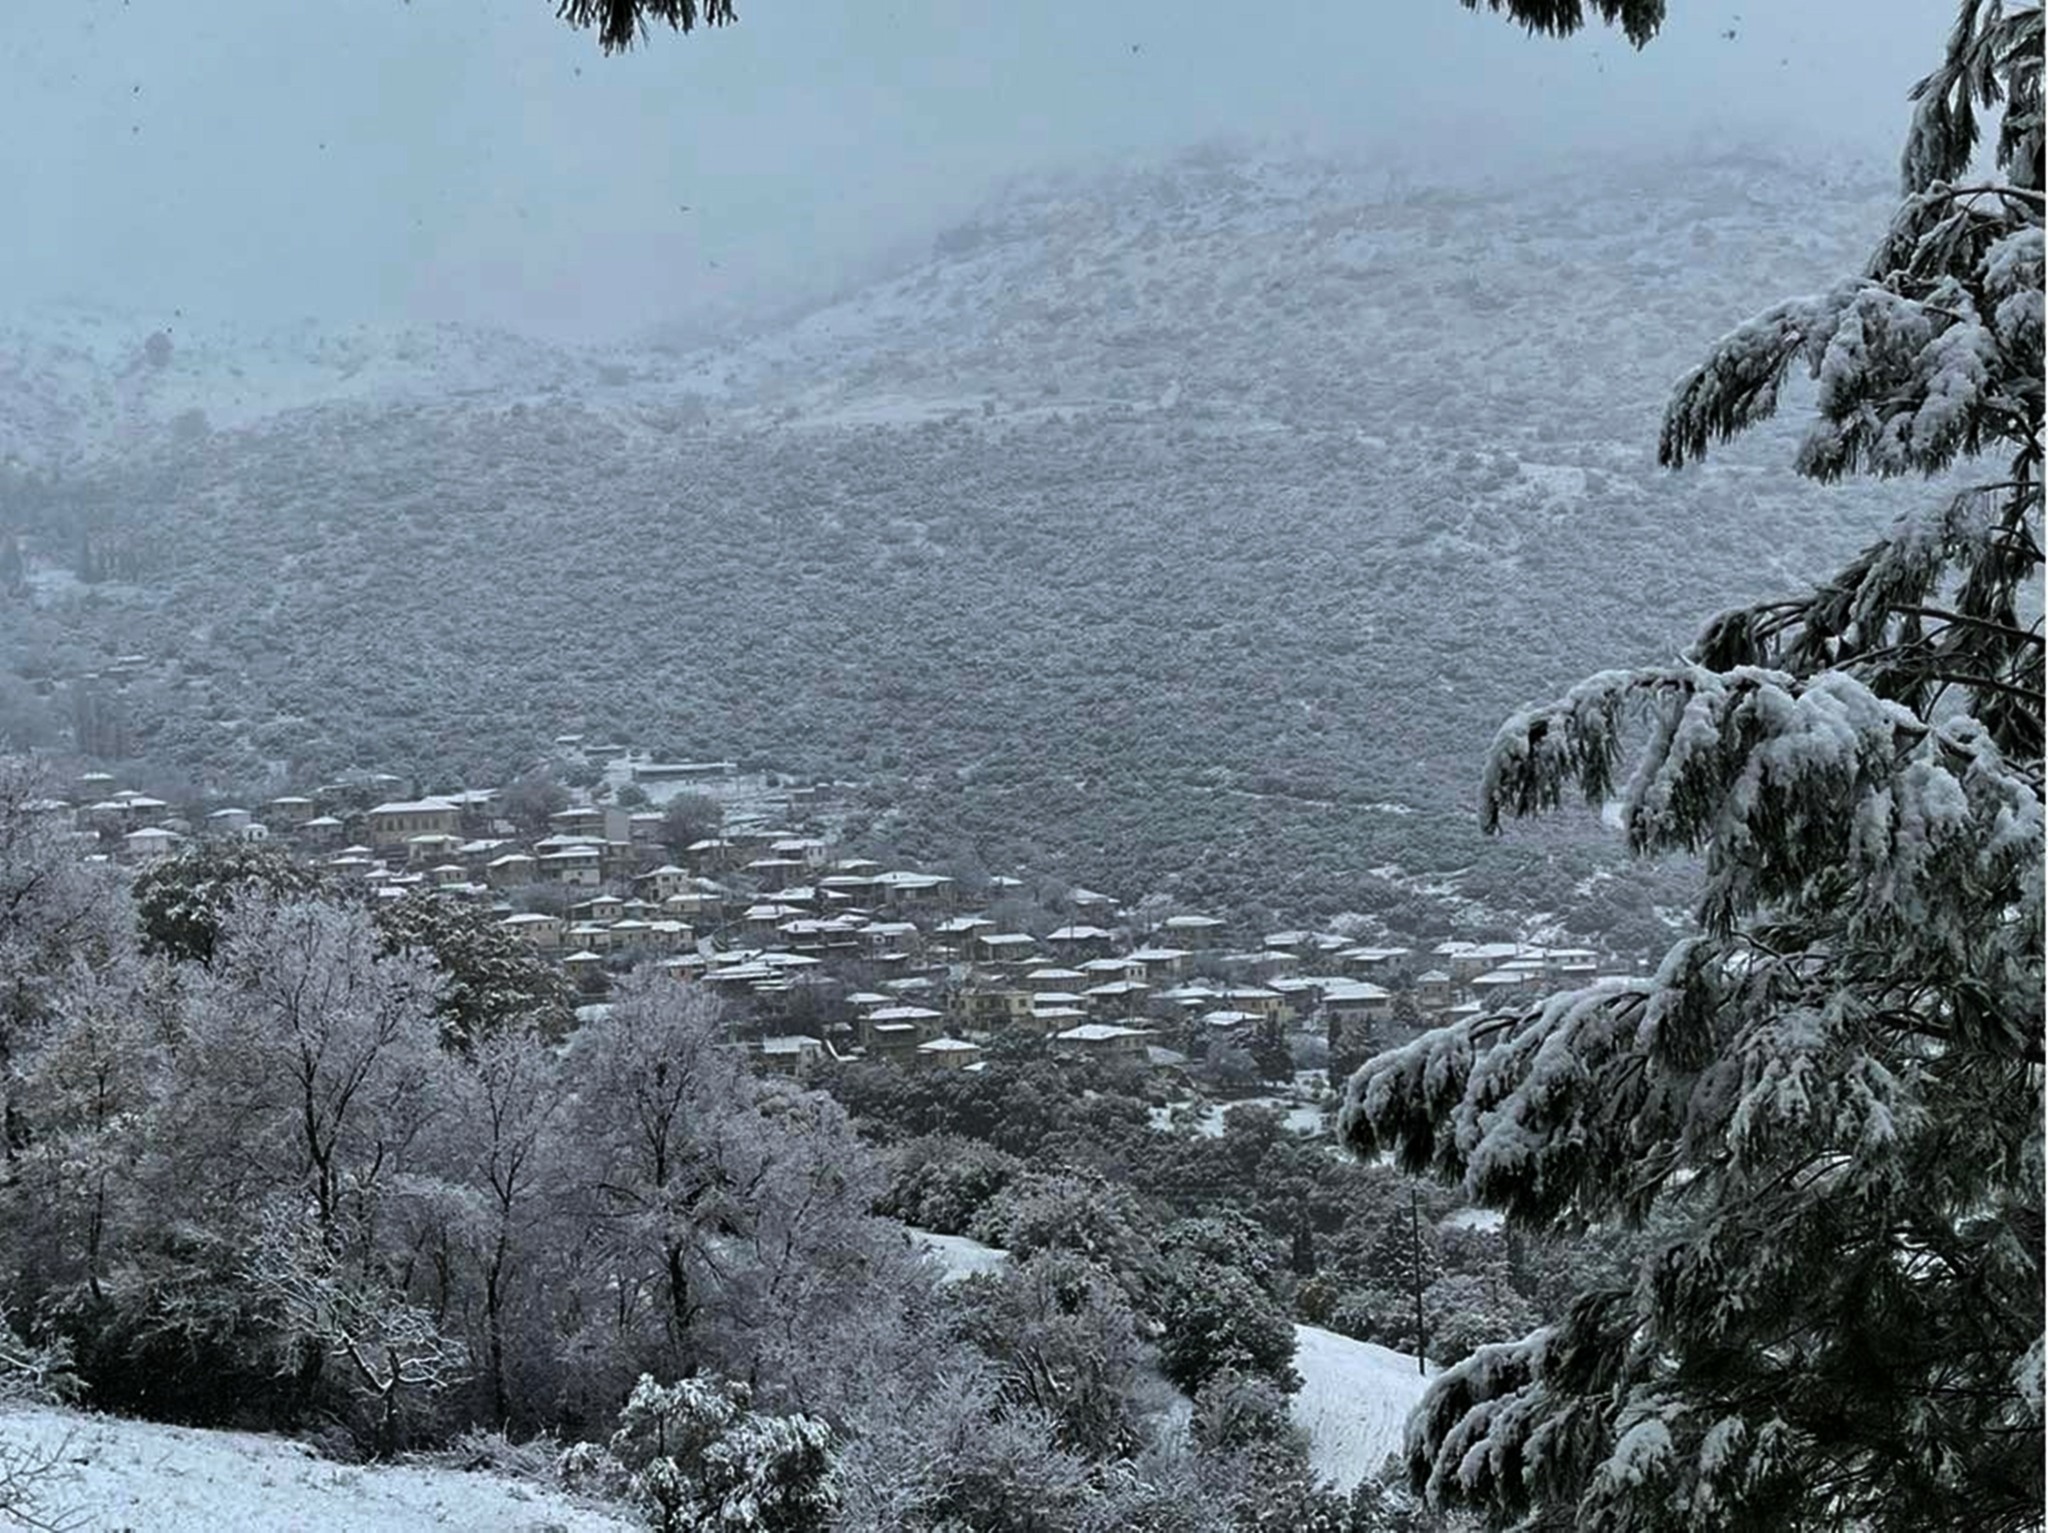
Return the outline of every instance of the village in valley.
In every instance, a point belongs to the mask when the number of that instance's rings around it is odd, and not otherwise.
[[[559,967],[587,1017],[623,977],[640,969],[709,989],[726,1003],[735,1037],[762,1068],[801,1075],[862,1059],[927,1070],[982,1070],[991,1051],[1012,1046],[1186,1074],[1226,1093],[1351,1066],[1378,1048],[1432,1028],[1637,970],[1634,961],[1585,948],[1451,938],[1418,950],[1343,919],[1338,930],[1240,931],[1227,919],[1149,897],[1129,906],[1108,893],[993,874],[973,880],[850,854],[828,785],[796,786],[728,761],[669,762],[570,735],[556,739],[551,765],[517,787],[398,797],[402,778],[364,773],[250,806],[177,806],[90,771],[75,778],[73,799],[45,799],[44,811],[73,817],[87,853],[140,868],[203,846],[263,845],[381,900],[435,897],[487,907],[501,928]]]

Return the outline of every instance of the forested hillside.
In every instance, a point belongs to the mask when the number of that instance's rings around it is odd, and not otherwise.
[[[1769,293],[1819,285],[1879,227],[1886,188],[1759,161],[1668,164],[1486,194],[1408,191],[1370,169],[1214,152],[1098,180],[1023,184],[935,243],[929,260],[801,319],[713,353],[654,349],[593,361],[445,336],[361,346],[383,377],[406,345],[437,388],[364,387],[293,363],[292,410],[221,428],[199,359],[163,418],[50,473],[48,450],[7,484],[14,579],[0,616],[18,675],[0,680],[1,722],[26,743],[61,744],[90,719],[102,753],[171,764],[223,786],[369,763],[436,783],[507,776],[560,729],[596,731],[867,783],[874,839],[904,853],[1308,914],[1396,899],[1362,869],[1438,875],[1495,906],[1566,912],[1584,930],[1645,918],[1643,886],[1587,882],[1604,854],[1583,825],[1485,845],[1471,825],[1478,761],[1505,711],[1598,664],[1666,658],[1717,608],[1811,580],[1882,519],[1887,487],[1829,491],[1791,477],[1782,434],[1675,477],[1653,466],[1657,409],[1681,365]],[[117,654],[145,657],[132,679],[83,681]]]

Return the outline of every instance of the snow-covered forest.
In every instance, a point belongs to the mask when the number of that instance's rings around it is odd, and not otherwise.
[[[421,789],[508,778],[560,729],[865,783],[875,823],[901,855],[1042,872],[1295,921],[1362,907],[1365,869],[1391,866],[1503,907],[1557,912],[1583,935],[1656,932],[1654,884],[1589,878],[1616,859],[1594,826],[1543,826],[1491,843],[1473,829],[1477,761],[1507,710],[1597,664],[1665,659],[1734,599],[1800,589],[1907,498],[1893,489],[1821,490],[1790,473],[1782,434],[1673,478],[1653,461],[1658,404],[1689,353],[1774,292],[1812,289],[1883,227],[1883,182],[1759,155],[1614,167],[1480,194],[1401,185],[1371,165],[1218,150],[1101,179],[1021,182],[907,268],[811,313],[707,350],[578,356],[486,334],[182,335],[153,366],[140,327],[62,312],[16,332],[0,413],[34,449],[0,494],[19,562],[0,620],[11,641],[0,703],[17,738],[148,766],[151,781],[261,797],[356,766],[416,775]]]
[[[1815,151],[1613,149],[1568,175],[1421,181],[1388,164],[1239,144],[1019,179],[923,249],[798,303],[585,349],[458,326],[164,324],[78,304],[0,320],[0,1521],[33,1529],[317,1523],[717,1529],[725,1533],[2021,1532],[2044,1521],[2043,10],[2037,0],[1960,0],[1904,97],[1895,177]],[[1663,0],[1486,0],[1554,39],[1609,29],[1633,50],[1663,46]],[[630,52],[658,24],[727,27],[723,0],[573,0],[556,17]],[[833,840],[735,824],[692,790],[777,774],[777,812],[831,801]],[[1382,964],[1423,950],[1453,971],[1176,989],[1263,963]],[[1519,942],[1423,945],[1465,923],[1602,940],[1525,952]],[[1155,934],[1258,933],[1259,952],[1132,946]],[[1130,1010],[1189,1002],[1176,1043],[1214,1042],[1199,1067]],[[291,807],[279,839],[225,796]]]
[[[752,1071],[710,989],[651,968],[575,1018],[542,1004],[518,939],[449,941],[454,925],[393,918],[438,896],[383,904],[292,878],[281,858],[181,886],[177,863],[144,877],[139,904],[111,864],[84,862],[27,769],[11,766],[0,801],[8,1004],[5,1314],[0,1363],[0,1507],[48,1518],[114,1492],[121,1436],[58,1409],[70,1405],[164,1422],[296,1433],[343,1463],[399,1457],[438,1480],[366,1480],[398,1506],[461,1498],[448,1470],[492,1470],[500,1482],[672,1527],[1045,1528],[1377,1526],[1409,1505],[1383,1471],[1421,1382],[1416,1353],[1446,1365],[1553,1312],[1579,1276],[1615,1270],[1626,1250],[1604,1241],[1513,1243],[1449,1195],[1341,1157],[1254,1102],[1209,1125],[1158,1119],[1168,1088],[1139,1063],[1064,1064],[1013,1046],[980,1071],[941,1075],[851,1062],[815,1089]],[[1000,1258],[968,1278],[925,1253],[949,1239]]]

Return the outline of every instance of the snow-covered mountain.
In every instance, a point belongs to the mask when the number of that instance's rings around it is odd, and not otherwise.
[[[332,404],[459,398],[506,398],[594,388],[623,376],[614,362],[510,334],[453,325],[328,327],[311,320],[284,329],[248,329],[214,317],[128,312],[71,304],[0,316],[0,456],[31,463],[146,450],[175,435],[247,425],[296,410]]]
[[[59,492],[18,481],[0,520],[20,535],[24,598],[0,605],[20,677],[0,677],[0,724],[60,745],[84,715],[63,689],[111,655],[150,655],[155,668],[91,707],[119,748],[228,783],[355,762],[436,779],[502,773],[565,728],[875,782],[892,810],[877,821],[900,852],[1043,870],[1128,894],[1169,886],[1182,898],[1358,908],[1365,869],[1392,865],[1549,910],[1593,887],[1583,841],[1503,850],[1476,837],[1469,814],[1480,756],[1502,714],[1606,664],[1665,659],[1713,612],[1820,576],[1924,486],[1818,487],[1789,472],[1795,417],[1675,476],[1654,466],[1655,428],[1670,384],[1716,336],[1781,296],[1820,289],[1859,263],[1888,211],[1887,184],[1742,157],[1606,169],[1490,192],[1405,189],[1371,166],[1209,151],[1102,177],[1021,182],[897,269],[802,314],[710,348],[671,343],[590,355],[465,331],[221,339],[178,331],[153,364],[140,320],[36,330],[0,369],[0,418],[94,451]]]
[[[572,395],[628,413],[700,399],[737,424],[899,424],[962,414],[1175,413],[1256,429],[1379,420],[1418,357],[1443,366],[1441,392],[1467,408],[1507,403],[1539,373],[1562,409],[1653,411],[1692,314],[1718,311],[1731,321],[1763,302],[1773,278],[1816,280],[1877,226],[1890,206],[1887,182],[1736,154],[1717,161],[1635,166],[1494,191],[1417,190],[1364,163],[1210,149],[1101,176],[1025,178],[934,241],[928,254],[839,297],[748,330],[729,317],[715,346],[666,341],[583,350],[461,325],[244,328],[220,317],[127,313],[69,305],[0,317],[0,435],[20,457],[62,446],[135,447],[191,409],[219,429],[321,404]],[[1601,311],[1595,327],[1573,323],[1589,307]],[[1624,394],[1639,379],[1654,390],[1644,399]],[[1614,304],[1619,290],[1648,303]]]
[[[697,383],[734,405],[801,422],[911,420],[992,405],[999,414],[1090,411],[1179,412],[1251,429],[1383,422],[1398,405],[1449,403],[1506,421],[1521,415],[1522,391],[1543,387],[1559,413],[1619,425],[1616,409],[1653,416],[1678,361],[1714,333],[1712,314],[1728,325],[1776,295],[1775,284],[1827,277],[1879,227],[1891,204],[1889,182],[1735,154],[1718,161],[1615,166],[1492,191],[1416,190],[1365,164],[1210,149],[1100,177],[1025,180],[935,241],[929,257],[743,344],[688,359]],[[1436,372],[1436,397],[1416,401],[1411,386],[1418,362]]]

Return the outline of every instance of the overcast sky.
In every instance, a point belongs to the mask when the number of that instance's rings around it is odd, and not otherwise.
[[[1274,7],[1138,0],[1024,6],[959,0],[740,0],[741,24],[610,58],[554,20],[548,0],[65,0],[62,27],[15,18],[0,29],[0,312],[60,297],[245,319],[469,319],[563,338],[620,335],[687,311],[704,292],[750,294],[835,281],[885,250],[921,240],[1012,172],[1157,153],[1216,137],[1293,138],[1457,167],[1565,167],[1608,146],[1688,148],[1721,136],[1889,166],[1904,125],[1906,88],[1934,62],[1954,7],[1938,0],[1674,0],[1669,31],[1640,55],[1607,31],[1545,41],[1449,0],[1296,0]]]

